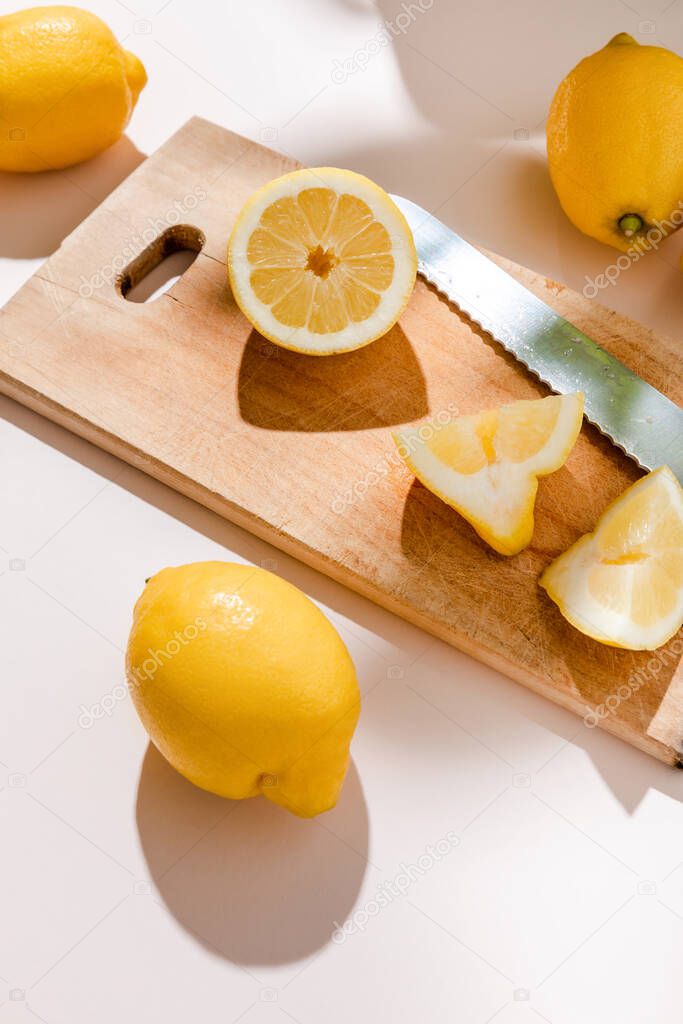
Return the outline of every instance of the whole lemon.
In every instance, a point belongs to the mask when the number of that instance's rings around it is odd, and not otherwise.
[[[89,12],[71,6],[48,6],[34,8],[0,17],[0,171],[40,171],[65,167],[90,158],[115,142],[125,129],[146,80],[146,72],[138,58],[123,49],[105,23]]]
[[[144,726],[157,748],[179,772],[201,788],[235,800],[262,794],[301,817],[310,817],[335,805],[348,766],[349,746],[359,715],[360,697],[353,663],[340,636],[317,607],[298,589],[270,572],[252,566],[214,561],[164,569],[151,578],[136,604],[126,659],[127,676],[133,700]]]
[[[581,61],[561,83],[553,99],[547,123],[547,141],[550,175],[561,204],[570,220],[584,233],[624,251],[640,240],[645,249],[648,230],[655,232],[649,237],[658,239],[679,227],[683,214],[683,59],[663,47],[639,45],[631,36],[623,33],[613,38],[603,49]]]

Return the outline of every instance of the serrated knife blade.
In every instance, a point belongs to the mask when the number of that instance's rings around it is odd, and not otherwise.
[[[645,470],[653,470],[666,463],[683,484],[683,410],[601,348],[598,344],[550,308],[478,250],[422,208],[401,196],[392,197],[412,229],[418,255],[418,271],[433,285],[556,393],[585,392],[585,417]]]

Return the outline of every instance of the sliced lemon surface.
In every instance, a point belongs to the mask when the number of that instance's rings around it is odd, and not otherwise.
[[[473,415],[467,415],[442,424],[437,421],[422,423],[418,427],[396,431],[394,438],[403,461],[424,485],[463,516],[489,545],[503,555],[514,555],[530,543],[534,526],[534,506],[539,477],[555,471],[564,464],[579,434],[583,412],[583,394],[579,393],[520,401]]]
[[[603,514],[593,532],[582,537],[547,567],[539,582],[571,624],[590,637],[609,645],[635,650],[653,650],[667,642],[683,624],[683,490],[669,467],[662,467],[639,480],[625,491]]]
[[[311,354],[330,354],[358,349],[386,333],[396,322],[413,292],[418,260],[411,232],[403,215],[384,190],[362,175],[332,167],[298,170],[269,182],[250,197],[238,217],[228,245],[228,273],[234,297],[245,316],[263,336],[283,347]]]

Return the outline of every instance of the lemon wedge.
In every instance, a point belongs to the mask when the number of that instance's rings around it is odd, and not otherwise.
[[[369,179],[353,172],[332,168],[298,170],[271,181],[252,195],[240,212],[228,243],[228,272],[233,295],[244,315],[263,336],[283,347],[310,354],[333,354],[363,347],[387,332],[396,322],[412,294],[417,270],[417,255],[408,222],[387,194]]]
[[[424,485],[463,516],[489,545],[502,555],[514,555],[530,543],[534,526],[533,512],[538,478],[556,470],[564,464],[579,434],[583,412],[583,394],[579,393],[520,401],[472,415],[463,416],[441,425],[438,421],[424,422],[417,427],[394,432],[400,457]]]
[[[606,509],[593,532],[582,537],[550,564],[541,577],[540,583],[570,623],[586,635],[608,645],[635,650],[653,650],[667,642],[683,624],[683,490],[669,467],[662,467],[637,481]]]

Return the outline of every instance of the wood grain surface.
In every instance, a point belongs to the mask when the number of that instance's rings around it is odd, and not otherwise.
[[[511,560],[493,553],[458,515],[416,482],[395,454],[390,428],[443,412],[468,413],[506,401],[543,395],[548,391],[490,339],[421,281],[398,327],[360,352],[321,359],[280,350],[253,331],[236,307],[226,282],[225,245],[237,212],[254,188],[297,165],[291,160],[200,119],[193,119],[142,165],[84,221],[4,308],[0,321],[0,390],[15,398],[405,618],[562,705],[668,763],[677,765],[683,748],[681,636],[655,654],[620,651],[599,644],[574,631],[536,583],[543,568],[581,534],[592,529],[602,509],[640,475],[637,467],[587,424],[565,467],[540,483],[533,544]],[[559,285],[502,258],[494,257],[501,266],[664,393],[680,403],[683,390],[679,356],[673,343]],[[164,253],[183,246],[201,250],[194,263],[168,293],[145,305],[129,302],[122,296]]]

